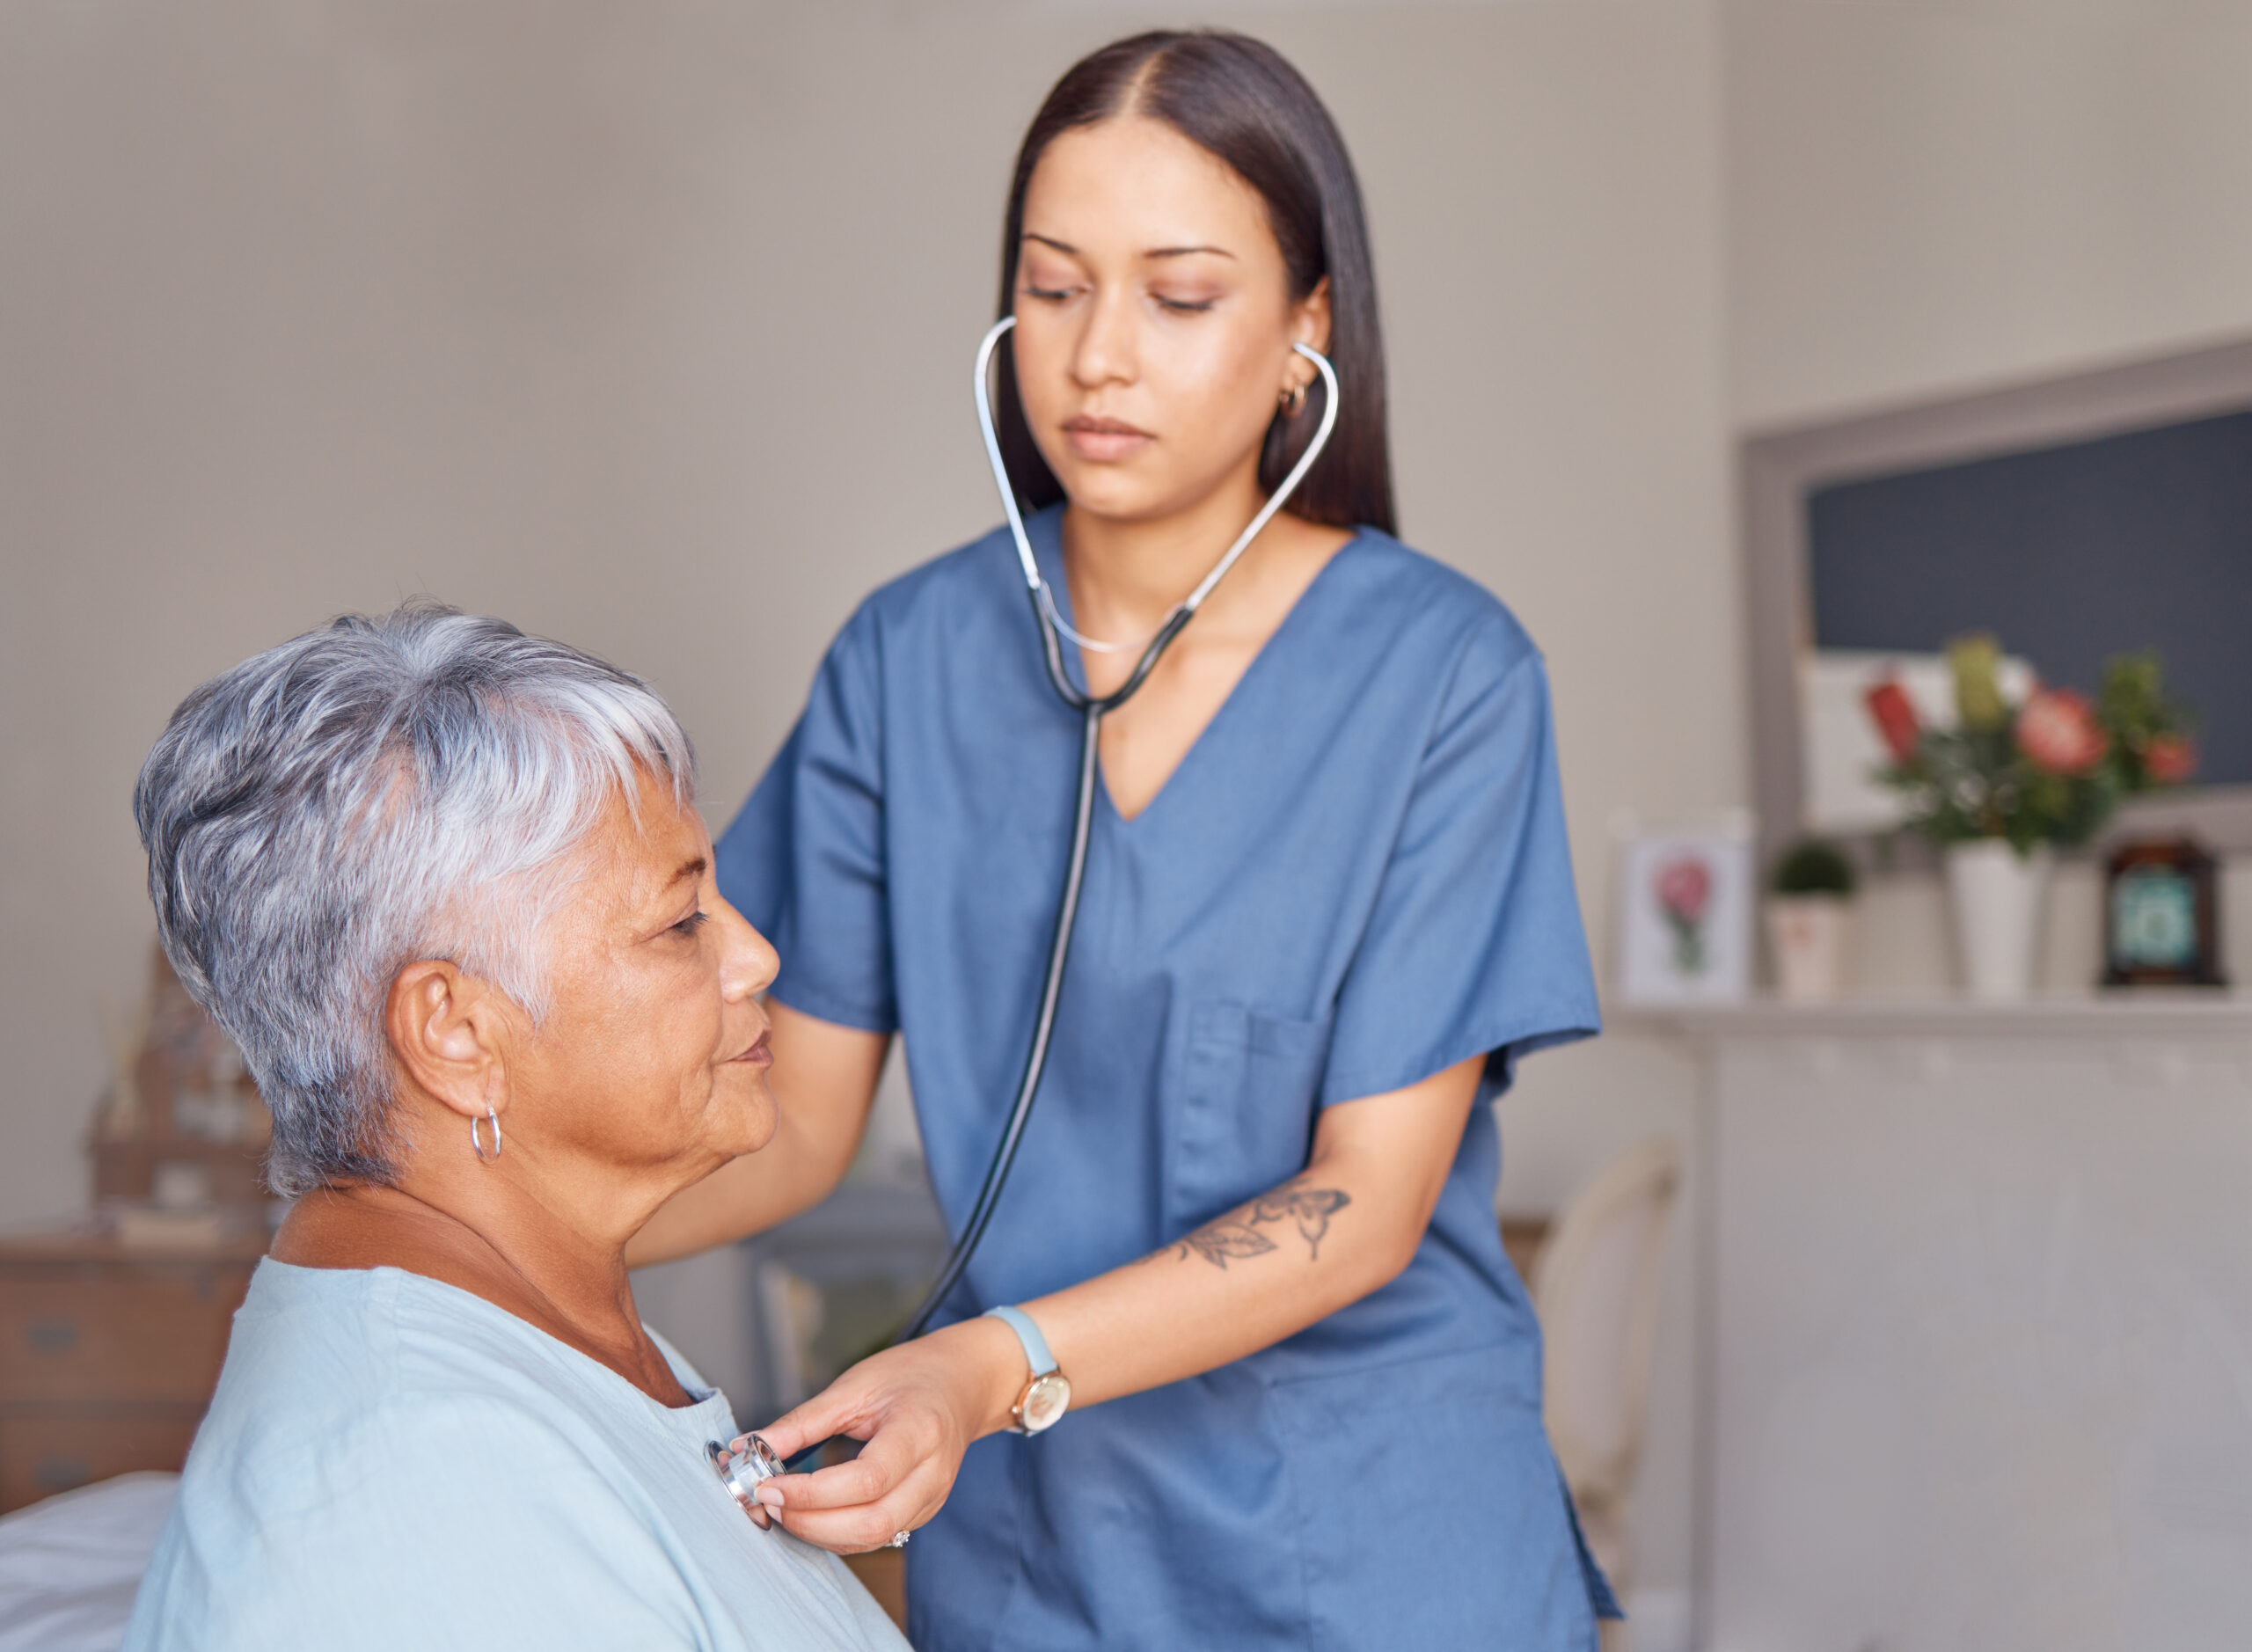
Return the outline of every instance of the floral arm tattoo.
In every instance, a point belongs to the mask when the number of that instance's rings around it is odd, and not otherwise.
[[[1272,1252],[1278,1246],[1261,1228],[1293,1221],[1309,1247],[1309,1260],[1318,1260],[1320,1244],[1328,1230],[1332,1216],[1350,1203],[1350,1196],[1341,1189],[1308,1188],[1293,1181],[1203,1226],[1144,1260],[1153,1261],[1168,1251],[1184,1261],[1192,1252],[1224,1270],[1231,1259],[1244,1259]]]

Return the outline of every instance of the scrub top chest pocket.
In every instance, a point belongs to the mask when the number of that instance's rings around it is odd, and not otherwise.
[[[1328,1052],[1331,1023],[1270,1017],[1234,1004],[1206,1000],[1191,1005],[1180,1071],[1166,1118],[1164,1222],[1169,1241],[1303,1170],[1311,1144],[1315,1106]]]

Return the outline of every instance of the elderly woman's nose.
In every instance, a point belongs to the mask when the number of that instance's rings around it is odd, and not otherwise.
[[[779,955],[771,944],[730,904],[720,899],[711,917],[719,929],[723,949],[721,979],[723,995],[731,1001],[753,996],[771,984],[779,971]]]

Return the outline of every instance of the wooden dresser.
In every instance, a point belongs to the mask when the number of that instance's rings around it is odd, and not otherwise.
[[[105,1234],[62,1232],[0,1239],[0,1513],[61,1491],[130,1470],[179,1470],[217,1380],[232,1318],[267,1241],[261,1232],[192,1250],[129,1249]]]

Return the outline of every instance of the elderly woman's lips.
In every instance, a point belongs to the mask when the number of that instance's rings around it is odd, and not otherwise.
[[[763,1066],[771,1065],[772,1058],[770,1046],[771,1034],[763,1032],[757,1041],[747,1049],[737,1056],[731,1058],[731,1062]]]

